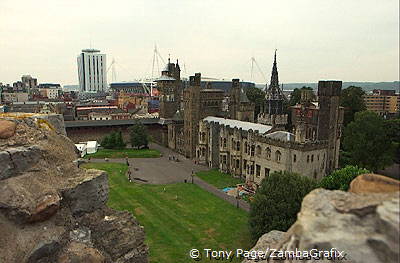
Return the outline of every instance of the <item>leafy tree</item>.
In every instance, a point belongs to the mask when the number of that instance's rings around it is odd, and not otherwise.
[[[101,142],[101,146],[105,148],[109,148],[110,146],[109,135],[105,136]]]
[[[302,201],[305,195],[318,186],[317,185],[316,181],[307,177],[284,171],[286,172],[275,172],[263,180],[260,187],[255,194],[254,200],[251,204],[249,223],[250,231],[253,239],[256,240],[262,235],[272,230],[286,231],[295,221],[300,210]]]
[[[385,120],[384,123],[385,129],[387,132],[388,137],[392,144],[395,150],[395,156],[396,162],[400,162],[400,118],[395,119]]]
[[[348,86],[350,87],[344,89],[341,91],[340,102],[340,106],[344,107],[344,126],[347,126],[350,122],[354,120],[354,116],[356,112],[362,111],[366,110],[366,108],[363,96],[365,93],[362,89],[361,87],[352,86]]]
[[[388,132],[385,127],[383,119],[375,113],[370,111],[363,111],[355,113],[355,120],[347,125],[344,131],[343,149],[348,155],[348,164],[357,165],[357,166],[364,167],[372,171],[376,171],[393,163],[393,146],[388,136]]]
[[[331,190],[338,190],[347,191],[349,188],[351,181],[356,177],[361,174],[369,173],[371,172],[366,169],[357,167],[358,166],[347,166],[343,168],[338,170],[333,171],[330,175],[323,178],[321,180],[319,183],[319,186],[326,189]]]
[[[289,105],[292,106],[296,105],[296,104],[300,103],[301,99],[301,91],[304,90],[308,90],[312,91],[314,90],[310,87],[303,86],[301,89],[295,88],[292,93],[289,101]],[[312,99],[315,100],[316,98],[314,93],[312,94],[314,94]]]
[[[138,121],[136,121],[134,125],[130,128],[130,138],[132,147],[141,148],[143,147],[146,148],[148,147],[148,138],[147,131],[144,125],[142,124]]]
[[[246,94],[248,98],[251,102],[255,103],[255,116],[256,116],[260,113],[261,109],[262,106],[265,100],[265,93],[262,89],[255,87],[249,87],[247,88],[246,89]]]
[[[125,148],[126,145],[123,140],[122,136],[122,132],[120,131],[118,132],[116,132],[116,139],[115,144],[116,148]]]

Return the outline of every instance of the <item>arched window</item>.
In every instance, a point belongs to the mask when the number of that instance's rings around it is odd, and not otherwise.
[[[255,151],[255,147],[253,144],[251,147],[251,156],[254,156]]]
[[[244,148],[246,155],[248,152],[248,145],[246,141],[245,143]]]
[[[259,158],[261,155],[261,146],[259,145],[257,145],[256,150],[256,154]]]
[[[281,160],[281,153],[278,149],[275,154],[275,158],[276,162],[280,162]]]
[[[267,160],[271,159],[271,150],[268,146],[265,151],[266,157],[266,159],[269,159]]]
[[[227,141],[225,137],[223,140],[223,147],[226,148]]]
[[[293,158],[293,162],[296,162],[296,154],[294,154]]]
[[[240,151],[240,141],[237,141],[236,146],[236,150],[239,151]]]

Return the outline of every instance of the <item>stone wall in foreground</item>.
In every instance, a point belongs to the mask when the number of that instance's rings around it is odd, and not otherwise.
[[[145,235],[143,228],[130,213],[112,210],[106,206],[109,188],[108,183],[108,176],[104,171],[79,169],[76,165],[77,154],[74,144],[66,135],[62,120],[55,116],[27,114],[0,114],[0,262],[14,263],[57,262],[61,263],[76,262],[116,262],[120,263],[135,262],[141,263],[147,262],[148,249],[144,242]]]
[[[263,235],[253,249],[265,251],[270,248],[285,251],[329,251],[333,248],[344,253],[346,260],[331,261],[327,259],[283,260],[277,260],[271,257],[267,260],[258,262],[336,262],[375,263],[396,263],[400,261],[399,250],[400,221],[399,182],[382,176],[369,174],[359,176],[352,182],[350,192],[317,189],[308,194],[303,200],[301,210],[296,221],[287,232],[272,231]],[[243,263],[257,262],[253,260],[244,260]],[[338,251],[335,256],[340,256]]]

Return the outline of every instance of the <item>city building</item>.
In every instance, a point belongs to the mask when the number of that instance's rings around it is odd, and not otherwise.
[[[62,89],[60,84],[46,83],[42,84],[39,84],[38,86],[39,94],[43,97],[50,99],[58,99],[62,94]]]
[[[106,54],[101,54],[99,50],[93,49],[84,49],[81,53],[77,58],[80,90],[82,92],[88,92],[92,93],[101,92],[105,92],[107,89],[106,59]]]
[[[375,112],[381,116],[388,118],[392,116],[399,115],[400,109],[400,94],[395,92],[395,90],[373,90],[373,92],[364,95],[364,100],[367,110]]]
[[[22,82],[27,89],[28,90],[28,94],[31,89],[35,89],[37,87],[38,83],[37,79],[32,77],[33,76],[27,75],[23,75],[21,78]]]

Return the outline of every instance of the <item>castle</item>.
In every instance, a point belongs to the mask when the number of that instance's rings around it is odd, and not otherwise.
[[[307,91],[303,92],[301,102],[291,108],[291,119],[294,127],[292,131],[286,131],[285,126],[288,121],[288,116],[284,110],[285,97],[279,85],[276,56],[275,52],[270,85],[265,88],[266,93],[265,102],[255,124],[254,103],[250,102],[238,79],[233,79],[229,97],[229,111],[223,111],[224,91],[210,87],[200,88],[201,77],[200,72],[191,77],[186,88],[181,82],[179,65],[168,61],[168,65],[158,80],[158,85],[160,93],[160,124],[162,124],[162,143],[177,152],[206,165],[237,176],[245,177],[247,182],[258,186],[263,178],[276,171],[289,171],[301,174],[312,178],[319,179],[325,176],[338,167],[338,161],[340,141],[343,118],[343,110],[339,105],[339,99],[342,85],[342,81],[320,81],[318,85],[318,103],[311,101],[312,96]]]

